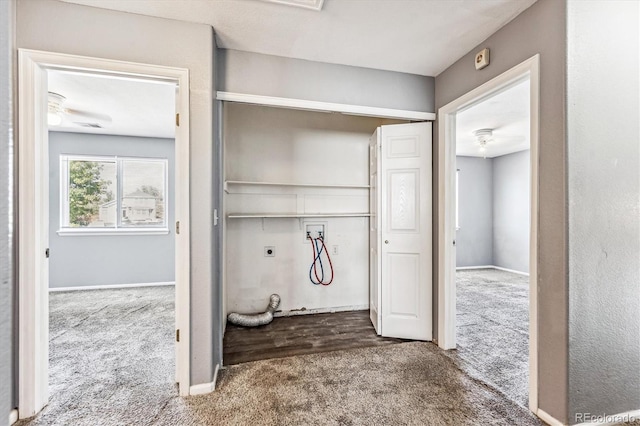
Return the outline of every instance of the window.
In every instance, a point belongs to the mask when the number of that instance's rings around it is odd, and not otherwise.
[[[95,157],[62,155],[60,159],[61,193],[61,225],[60,234],[131,233],[168,233],[166,212],[167,202],[167,159],[109,157],[105,156]]]

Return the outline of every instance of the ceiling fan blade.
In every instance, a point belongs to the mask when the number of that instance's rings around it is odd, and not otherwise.
[[[108,125],[112,123],[112,119],[109,115],[80,110],[70,109],[66,109],[64,110],[67,120],[74,122],[94,122],[101,125]]]

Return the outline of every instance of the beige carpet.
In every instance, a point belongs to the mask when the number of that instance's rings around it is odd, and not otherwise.
[[[291,357],[235,365],[221,371],[217,391],[208,395],[180,398],[173,382],[173,290],[169,288],[143,288],[139,289],[59,293],[51,296],[51,396],[49,405],[35,418],[19,422],[19,426],[52,425],[172,425],[486,425],[536,425],[540,424],[528,411],[456,367],[455,362],[431,343],[416,342]]]
[[[250,424],[307,425],[534,425],[541,424],[524,409],[456,368],[453,362],[431,343],[412,342],[380,347],[367,348],[263,361],[231,366],[222,373],[216,393],[188,399],[182,404],[176,399],[158,419],[158,424],[194,424],[246,425]]]

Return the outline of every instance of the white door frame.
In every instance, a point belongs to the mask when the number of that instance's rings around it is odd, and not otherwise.
[[[173,82],[177,84],[176,103],[180,118],[180,126],[176,128],[175,144],[176,160],[175,187],[176,194],[175,205],[176,221],[180,221],[180,233],[175,235],[176,329],[180,329],[180,340],[176,348],[176,375],[179,382],[179,395],[189,395],[190,382],[190,241],[189,206],[189,70],[183,69],[23,49],[19,49],[19,62],[18,167],[18,295],[19,337],[18,380],[19,418],[27,418],[41,410],[48,403],[48,261],[44,255],[48,245],[48,210],[49,188],[48,184],[47,69],[68,70]]]
[[[530,212],[529,309],[529,408],[536,414],[538,409],[538,364],[537,265],[538,203],[539,89],[539,54],[530,58],[439,109],[438,114],[438,157],[439,173],[438,200],[438,229],[440,230],[438,240],[438,346],[444,349],[454,349],[456,345],[456,314],[455,269],[455,175],[456,165],[455,122],[457,113],[481,102],[520,81],[530,77]]]

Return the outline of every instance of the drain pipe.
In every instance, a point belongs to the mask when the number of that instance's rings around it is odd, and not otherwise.
[[[270,302],[265,312],[257,314],[250,314],[230,313],[228,316],[228,321],[236,325],[252,327],[269,324],[273,319],[273,315],[280,303],[280,297],[277,293],[270,296]]]

